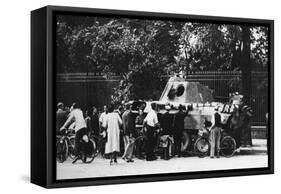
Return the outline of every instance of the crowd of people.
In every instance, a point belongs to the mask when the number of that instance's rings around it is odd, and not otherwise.
[[[56,121],[56,131],[59,133],[67,129],[73,129],[75,132],[75,150],[77,156],[74,161],[75,163],[78,159],[82,159],[79,153],[84,149],[80,142],[84,138],[89,137],[90,134],[98,137],[102,135],[105,139],[104,150],[99,150],[104,154],[109,156],[111,165],[117,162],[117,156],[122,151],[122,159],[128,162],[134,162],[133,156],[150,161],[157,159],[154,152],[156,141],[155,135],[161,131],[162,135],[172,136],[175,149],[175,155],[181,157],[182,136],[184,129],[184,121],[192,107],[188,107],[186,111],[184,106],[179,105],[177,113],[172,116],[172,120],[167,118],[171,116],[168,112],[162,114],[161,122],[159,122],[157,106],[154,102],[151,105],[151,109],[145,116],[144,111],[144,107],[139,107],[137,117],[132,111],[132,105],[126,103],[125,107],[121,106],[117,108],[113,106],[103,106],[103,112],[99,113],[97,108],[93,107],[91,111],[86,110],[84,114],[77,103],[73,103],[70,108],[64,106],[61,102],[57,104]],[[219,159],[220,142],[222,126],[221,125],[221,116],[217,108],[215,108],[215,112],[209,125],[205,124],[208,128],[210,133],[210,157],[214,158],[215,154]],[[145,137],[146,141],[137,141],[138,137]],[[119,148],[122,142],[122,150]]]

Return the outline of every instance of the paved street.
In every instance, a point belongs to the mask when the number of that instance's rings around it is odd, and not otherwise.
[[[263,154],[264,155],[251,155],[235,156],[231,158],[222,158],[218,159],[202,158],[195,157],[179,158],[174,158],[168,161],[160,160],[149,162],[142,160],[137,160],[136,158],[134,163],[127,163],[123,160],[119,159],[117,164],[110,166],[108,160],[97,158],[93,163],[89,164],[85,164],[78,162],[74,166],[70,161],[66,161],[65,163],[57,165],[57,178],[60,179],[81,178],[100,177],[110,176],[131,175],[151,174],[158,173],[188,172],[197,171],[219,170],[226,169],[235,169],[250,168],[267,167],[267,155]]]
[[[167,161],[163,160],[152,161],[148,162],[144,160],[140,160],[136,159],[134,163],[127,163],[121,159],[119,159],[117,164],[110,166],[109,164],[109,160],[98,158],[91,164],[83,164],[82,162],[78,162],[73,165],[70,160],[62,164],[57,165],[57,179],[81,178],[100,177],[109,176],[132,175],[151,174],[160,173],[186,172],[230,169],[253,168],[263,167],[267,167],[268,158],[266,154],[260,154],[258,155],[246,155],[234,156],[231,158],[225,158],[221,157],[220,159],[200,158],[196,157],[176,158],[173,158]]]
[[[57,179],[83,178],[111,176],[130,175],[152,174],[157,173],[189,172],[196,171],[221,170],[224,169],[237,169],[250,168],[267,167],[268,163],[268,157],[266,153],[266,145],[265,141],[261,140],[254,141],[254,148],[248,148],[242,149],[240,154],[237,154],[230,158],[226,158],[222,157],[218,159],[211,159],[208,157],[204,158],[192,157],[178,158],[176,157],[166,161],[159,159],[156,161],[149,161],[134,159],[135,163],[128,163],[124,161],[120,158],[118,158],[118,164],[110,166],[109,164],[109,160],[103,159],[99,157],[94,160],[91,164],[83,164],[80,160],[76,164],[72,164],[70,160],[66,161],[63,163],[57,163]]]

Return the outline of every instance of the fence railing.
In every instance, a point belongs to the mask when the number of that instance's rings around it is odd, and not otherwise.
[[[95,99],[95,102],[99,104],[105,103],[110,101],[110,97],[113,89],[121,78],[121,76],[115,74],[93,73],[68,73],[66,74],[57,74],[56,79],[59,98],[68,99],[71,92],[76,91],[76,98],[82,97],[85,101]],[[199,82],[213,90],[213,95],[217,101],[227,102],[229,98],[229,93],[242,91],[242,71],[226,71],[222,72],[212,71],[201,71],[199,72],[187,72],[186,79],[193,82]],[[250,103],[255,112],[254,121],[256,125],[265,124],[265,115],[268,109],[268,99],[267,92],[260,91],[259,83],[264,82],[268,82],[268,72],[258,71],[252,71],[252,89],[250,98],[253,99]],[[172,75],[164,75],[163,78],[167,80]]]

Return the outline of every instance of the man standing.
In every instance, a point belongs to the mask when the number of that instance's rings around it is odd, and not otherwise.
[[[212,118],[212,126],[210,128],[210,157],[213,158],[214,158],[215,152],[218,159],[220,157],[219,152],[220,152],[220,148],[221,130],[221,116],[218,111],[218,107],[215,107],[215,112]]]
[[[173,132],[175,147],[175,154],[179,156],[177,157],[181,157],[181,146],[183,134],[184,128],[184,120],[186,115],[183,111],[184,107],[180,104],[178,113],[175,114],[173,125]]]
[[[123,129],[124,137],[123,135],[124,145],[125,151],[122,158],[125,159],[127,159],[127,162],[133,162],[132,158],[133,152],[133,147],[134,146],[130,145],[130,138],[134,137],[133,136],[133,133],[135,125],[135,121],[133,117],[132,110],[131,111],[132,106],[128,104],[126,106],[126,110],[123,114],[122,117]],[[133,143],[132,141],[131,143]]]
[[[165,111],[159,119],[159,120],[161,124],[162,131],[162,135],[172,135],[173,127],[173,121],[174,117],[173,115],[169,113],[171,108],[170,106],[165,106]]]
[[[241,130],[242,128],[243,145],[248,147],[252,146],[252,142],[251,127],[251,120],[253,116],[253,111],[251,107],[245,104],[242,104],[241,112],[242,116],[241,117],[242,119],[241,124],[242,122]]]
[[[60,102],[57,104],[56,119],[56,133],[59,133],[60,129],[64,124],[67,119],[68,113],[69,113],[68,111],[64,111],[64,104]]]
[[[103,131],[103,126],[105,126],[106,116],[108,113],[108,109],[106,105],[105,105],[103,109],[104,109],[104,112],[100,115],[99,120],[100,128],[101,130],[99,131]]]
[[[97,109],[96,107],[93,107],[91,119],[91,125],[92,129],[91,133],[96,136],[100,135],[99,134],[99,118],[98,114]]]
[[[85,113],[84,117],[85,119],[86,124],[88,132],[89,135],[92,130],[91,122],[91,118],[88,112],[88,110],[86,110]]]
[[[103,108],[104,112],[100,115],[99,120],[99,132],[105,134],[106,134],[106,128],[102,127],[106,125],[106,119],[108,112],[108,108],[105,104]],[[102,156],[104,156],[105,150],[105,144],[107,140],[107,135],[102,136],[104,137],[104,141],[102,141],[101,146],[102,144],[101,148],[100,153],[101,151]]]
[[[146,128],[147,143],[146,146],[146,160],[149,161],[155,160],[157,159],[155,155],[154,156],[155,139],[154,134],[157,129],[160,125],[159,124],[156,110],[157,106],[154,102],[153,104],[152,102],[151,107],[152,108],[147,115],[144,120],[144,124]]]
[[[140,108],[139,110],[139,114],[136,118],[135,123],[135,129],[136,137],[139,137],[143,135],[143,125],[145,117],[144,113],[143,108]],[[136,156],[140,159],[144,159],[144,156],[143,158],[142,153],[144,149],[143,150],[145,143],[144,145],[144,141],[142,137],[141,139],[137,140],[136,141]]]

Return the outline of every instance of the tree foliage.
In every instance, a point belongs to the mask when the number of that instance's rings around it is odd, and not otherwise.
[[[56,38],[57,50],[57,72],[63,73],[74,72],[89,72],[110,74],[113,73],[121,76],[122,78],[111,99],[116,103],[122,100],[137,99],[153,99],[158,98],[163,87],[163,76],[169,74],[176,73],[182,71],[206,71],[210,70],[219,71],[231,70],[232,71],[243,70],[241,62],[241,56],[243,49],[243,32],[242,27],[238,25],[234,25],[203,23],[180,22],[161,20],[145,20],[121,18],[95,17],[75,16],[60,15],[57,19],[57,34]],[[256,26],[247,26],[250,31],[250,66],[257,69],[266,69],[268,65],[268,33],[266,27]]]

